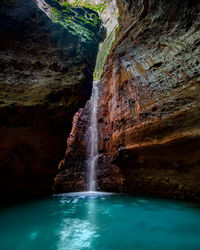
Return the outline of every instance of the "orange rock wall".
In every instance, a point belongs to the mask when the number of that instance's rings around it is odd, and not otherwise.
[[[199,200],[200,196],[200,70],[199,62],[200,42],[200,18],[199,14],[200,6],[198,1],[161,1],[157,0],[143,1],[117,1],[120,12],[120,29],[118,33],[118,37],[105,65],[100,87],[99,117],[100,151],[109,157],[111,162],[118,166],[124,179],[123,187],[126,192],[134,194],[155,195],[168,197],[192,199]]]
[[[120,13],[120,28],[117,34],[117,38],[108,57],[104,67],[104,71],[100,83],[100,93],[98,111],[99,139],[99,165],[97,170],[98,186],[100,191],[125,192],[136,195],[145,195],[183,199],[200,200],[200,66],[199,62],[200,48],[200,6],[199,1],[179,0],[172,1],[164,0],[118,0],[117,2]],[[86,156],[87,138],[82,135],[86,133],[88,122],[88,105],[77,114],[76,122],[70,136],[73,140],[68,141],[68,149],[64,160],[61,164],[61,169],[55,180],[55,192],[78,191],[85,188],[86,172],[85,164]],[[84,156],[78,159],[77,155]],[[73,158],[73,164],[70,163]]]

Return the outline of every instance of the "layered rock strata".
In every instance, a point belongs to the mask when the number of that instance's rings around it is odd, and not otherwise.
[[[117,1],[120,12],[120,30],[116,44],[105,65],[101,88],[101,100],[99,104],[99,112],[100,150],[105,152],[120,169],[124,178],[124,191],[139,195],[153,195],[178,198],[200,200],[200,194],[200,109],[200,68],[199,64],[200,40],[200,18],[199,14],[200,6],[198,1],[166,1]]]
[[[101,24],[93,25],[91,31],[88,23],[86,27],[91,34],[97,34],[93,39],[83,40],[81,36],[62,26],[59,22],[55,23],[42,11],[38,7],[34,0],[1,1],[0,12],[0,134],[1,141],[0,146],[0,189],[1,201],[6,199],[10,200],[47,194],[51,192],[52,183],[57,170],[57,166],[65,151],[65,140],[71,129],[71,121],[75,113],[79,108],[84,106],[91,93],[92,77],[99,43],[103,36]],[[98,15],[92,12],[93,18],[98,19]],[[86,9],[82,10],[78,9],[81,14],[85,13]],[[75,16],[80,17],[78,12]]]
[[[107,59],[100,85],[100,98],[98,111],[99,133],[99,150],[101,154],[99,161],[101,172],[99,176],[99,188],[106,191],[117,190],[116,182],[122,191],[137,195],[149,195],[182,199],[200,200],[200,194],[200,72],[199,68],[200,40],[200,6],[199,1],[179,0],[173,1],[149,0],[125,1],[117,1],[120,14],[119,22],[120,28],[111,53]],[[78,144],[75,143],[73,147],[79,150]],[[115,182],[111,182],[114,177]]]

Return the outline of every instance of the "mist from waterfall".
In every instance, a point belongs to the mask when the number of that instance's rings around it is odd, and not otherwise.
[[[96,170],[98,163],[98,134],[97,115],[98,97],[99,93],[98,88],[98,81],[94,81],[93,84],[93,88],[91,97],[90,102],[91,113],[90,114],[90,122],[88,130],[88,154],[89,158],[87,162],[88,166],[88,191],[95,191],[97,187],[96,180]]]

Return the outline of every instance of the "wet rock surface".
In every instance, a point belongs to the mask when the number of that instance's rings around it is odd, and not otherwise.
[[[63,158],[66,145],[65,140],[71,129],[71,121],[74,115],[79,108],[84,106],[86,102],[90,97],[92,85],[92,78],[98,46],[102,34],[97,30],[97,36],[92,40],[82,42],[79,37],[69,32],[58,23],[53,23],[37,6],[34,0],[14,0],[12,1],[2,1],[0,8],[0,127],[0,192],[2,199],[10,199],[10,194],[15,199],[27,197],[38,196],[51,193],[53,180],[56,174],[58,162]]]
[[[79,110],[75,115],[73,119],[72,128],[70,135],[67,141],[67,149],[65,154],[65,158],[60,162],[58,169],[58,173],[54,180],[54,184],[53,188],[55,193],[63,193],[68,192],[81,191],[86,190],[87,170],[87,129],[89,125],[89,116],[90,112],[89,103],[88,101],[85,108]]]
[[[199,64],[200,42],[200,18],[199,14],[200,6],[198,1],[161,1],[157,0],[133,1],[117,1],[120,14],[119,24],[120,28],[111,52],[107,59],[100,85],[100,98],[98,110],[99,134],[99,150],[101,154],[99,161],[99,189],[106,191],[122,191],[133,194],[142,195],[151,195],[181,199],[200,200],[200,120],[199,116],[200,106],[200,68]],[[75,143],[76,153],[79,149],[79,144]]]
[[[72,129],[69,137],[67,141],[67,148],[64,159],[60,163],[58,168],[58,172],[54,180],[53,189],[55,193],[76,192],[86,190],[88,190],[88,175],[89,171],[88,166],[89,155],[87,150],[89,138],[88,132],[88,128],[90,124],[91,106],[90,101],[88,101],[85,107],[79,110],[76,114],[73,119]],[[100,152],[98,160],[98,165],[96,170],[97,188],[98,191],[121,192],[123,191],[123,182],[124,180],[119,168],[115,165],[110,162],[110,156],[106,156]]]

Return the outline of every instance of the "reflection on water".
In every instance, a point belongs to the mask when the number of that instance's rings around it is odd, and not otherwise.
[[[200,209],[198,205],[172,201],[155,199],[138,198],[101,193],[96,193],[76,193],[59,195],[42,201],[34,202],[8,209],[0,210],[0,249],[3,250],[68,250],[106,250],[110,249],[117,250],[131,249],[154,250],[200,250]]]
[[[74,218],[65,218],[61,223],[61,230],[58,232],[59,238],[57,250],[75,249],[92,249],[92,240],[98,236],[96,233],[95,207],[95,203],[96,195],[92,194],[90,197],[85,204],[85,205],[86,215],[85,219]],[[60,201],[62,205],[69,204],[70,202],[73,204],[77,204],[80,200],[85,198],[85,194],[83,193],[77,197],[72,194],[73,199],[70,199],[69,196],[63,197]],[[65,210],[65,215],[66,217],[70,214],[71,214],[75,213],[77,205],[72,205],[66,212]]]
[[[91,224],[87,221],[76,219],[64,219],[63,223],[62,223],[60,232],[59,233],[59,238],[57,250],[66,250],[66,248],[71,249],[76,249],[87,248],[91,247],[91,241],[95,234],[95,230]]]

